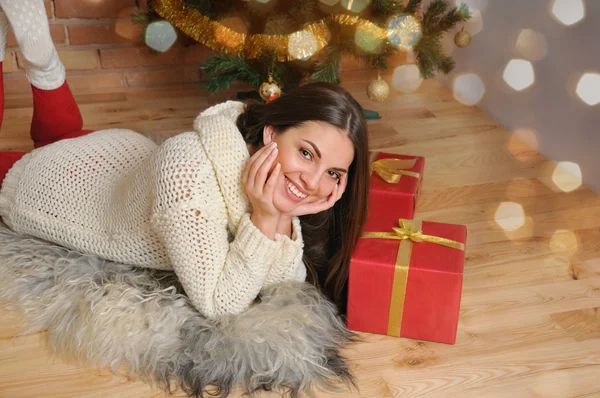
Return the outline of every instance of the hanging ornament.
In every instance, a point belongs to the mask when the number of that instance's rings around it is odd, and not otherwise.
[[[273,79],[270,74],[267,82],[263,82],[260,87],[259,92],[261,98],[267,102],[270,102],[278,98],[281,94],[281,90],[277,82]]]
[[[385,100],[388,96],[389,92],[389,85],[382,79],[379,73],[376,79],[370,82],[367,88],[367,94],[370,99],[374,101],[381,102]]]
[[[471,41],[471,37],[470,33],[465,29],[467,28],[463,26],[462,30],[458,32],[455,36],[454,41],[457,47],[461,48],[465,48],[469,45]]]

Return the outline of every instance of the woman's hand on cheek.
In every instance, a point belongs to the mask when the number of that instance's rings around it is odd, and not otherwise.
[[[278,163],[269,176],[269,172],[276,158],[277,154],[276,144],[273,143],[258,150],[248,161],[242,176],[242,182],[253,210],[251,220],[256,227],[267,237],[274,239],[280,214],[273,204],[273,194],[275,185],[280,175],[280,166]]]
[[[334,205],[342,196],[345,191],[347,184],[347,174],[344,174],[341,178],[338,184],[335,185],[333,190],[331,194],[327,197],[310,203],[301,204],[292,211],[289,215],[296,216],[300,216],[310,214],[316,214],[326,210],[334,206]]]

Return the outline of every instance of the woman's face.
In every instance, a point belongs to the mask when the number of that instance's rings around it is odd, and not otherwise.
[[[327,123],[322,122],[308,121],[297,127],[288,129],[283,133],[277,133],[272,126],[264,126],[263,142],[266,146],[273,141],[277,143],[278,156],[273,164],[281,163],[281,172],[274,191],[273,200],[275,208],[284,214],[293,211],[298,205],[314,202],[327,197],[332,193],[335,186],[348,171],[354,157],[354,146],[347,133]]]

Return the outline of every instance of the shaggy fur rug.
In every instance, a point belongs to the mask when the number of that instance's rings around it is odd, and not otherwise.
[[[60,357],[89,366],[110,367],[115,371],[124,365],[130,374],[170,392],[181,389],[190,395],[202,397],[210,386],[211,396],[217,390],[217,396],[225,397],[238,387],[251,394],[261,390],[276,390],[295,397],[301,392],[312,396],[315,389],[340,392],[354,384],[352,375],[340,352],[342,346],[357,339],[355,335],[346,329],[334,306],[310,284],[293,282],[270,286],[262,291],[258,302],[242,314],[214,320],[205,319],[191,306],[172,272],[149,270],[102,260],[90,255],[84,255],[37,239],[16,235],[0,222],[0,301],[21,312],[25,320],[24,335],[46,330],[48,348]]]

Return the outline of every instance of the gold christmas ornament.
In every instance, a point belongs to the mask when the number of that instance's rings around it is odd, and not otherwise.
[[[264,101],[270,102],[278,98],[281,94],[281,90],[279,86],[276,81],[275,82],[270,74],[267,82],[262,83],[259,90],[259,94]]]
[[[461,48],[465,48],[469,45],[471,41],[471,37],[470,33],[465,29],[467,28],[463,26],[462,30],[458,32],[455,36],[454,41],[457,47]]]
[[[387,83],[383,80],[378,73],[378,78],[370,82],[367,88],[367,94],[370,99],[374,101],[381,102],[385,100],[388,96],[389,92],[389,87]]]

